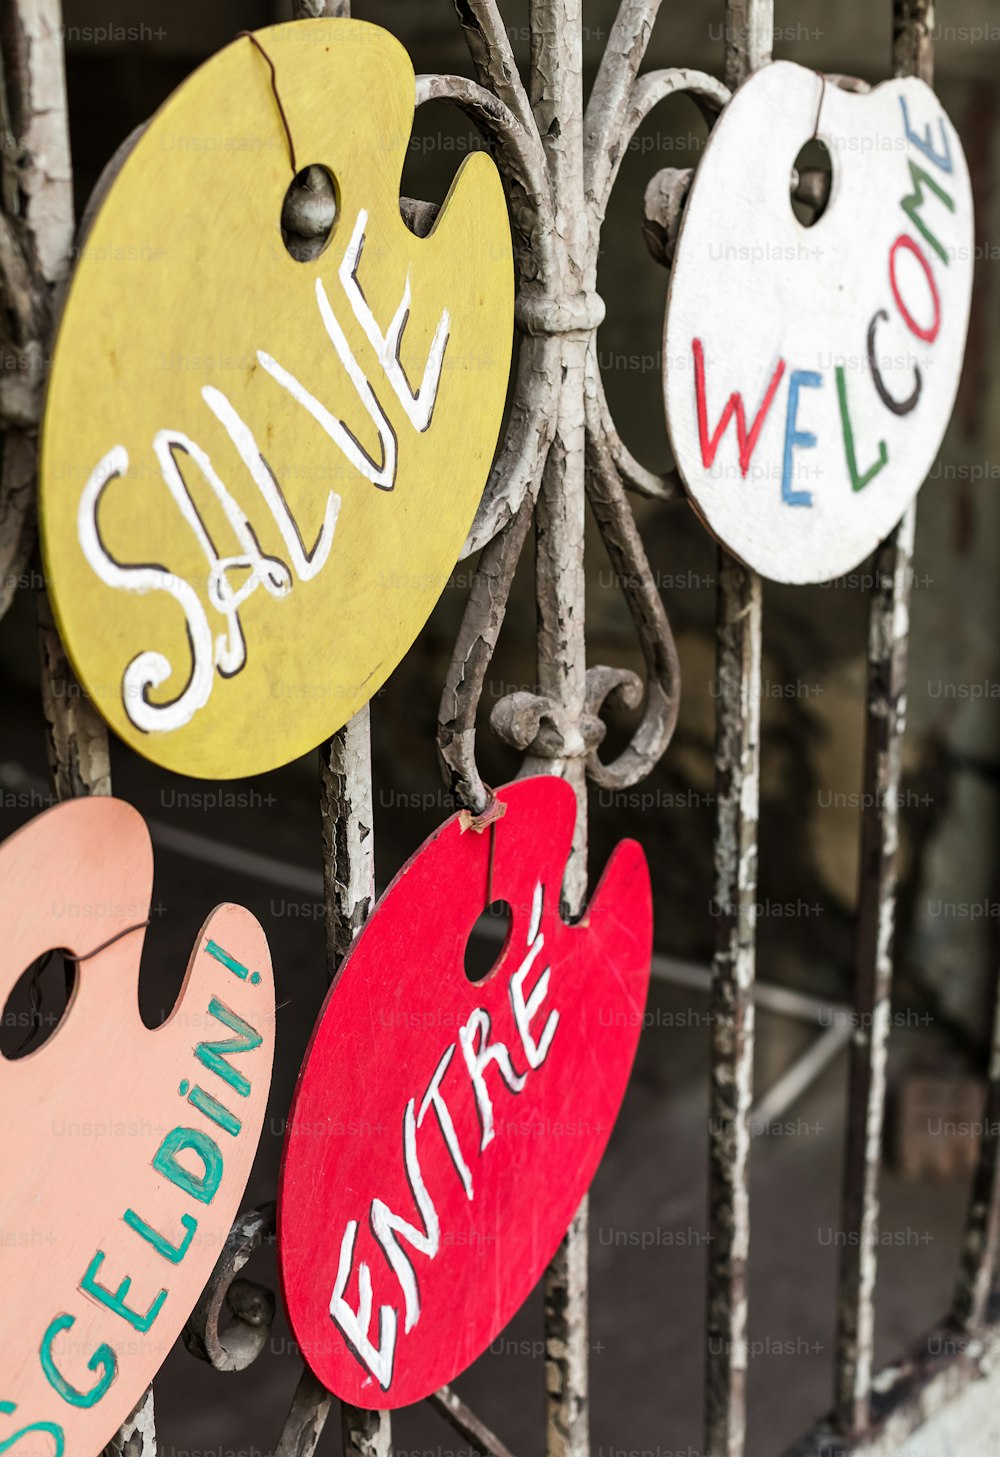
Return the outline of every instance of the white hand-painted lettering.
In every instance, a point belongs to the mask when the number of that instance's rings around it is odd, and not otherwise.
[[[379,1315],[379,1346],[374,1346],[369,1337],[373,1299],[371,1272],[367,1263],[360,1261],[358,1269],[359,1298],[357,1311],[353,1310],[344,1298],[349,1278],[358,1228],[358,1221],[350,1221],[346,1226],[341,1246],[337,1275],[329,1307],[330,1314],[353,1351],[378,1380],[383,1389],[388,1389],[392,1378],[398,1316],[394,1308],[388,1305],[381,1305]]]
[[[531,1031],[531,1022],[547,994],[551,966],[546,966],[525,1000],[524,983],[536,957],[544,947],[544,937],[540,931],[544,895],[543,886],[539,881],[534,893],[527,953],[511,979],[509,989],[512,1010],[526,1059],[530,1068],[535,1071],[543,1064],[548,1054],[560,1017],[557,1011],[551,1012],[547,1019],[540,1039],[536,1041]]]
[[[407,1103],[403,1123],[403,1160],[408,1184],[424,1226],[423,1231],[393,1212],[381,1198],[372,1199],[369,1216],[372,1232],[398,1282],[404,1309],[404,1333],[409,1333],[419,1320],[421,1310],[420,1289],[413,1263],[400,1244],[401,1238],[428,1260],[435,1260],[441,1244],[440,1217],[425,1181],[417,1152],[416,1135],[429,1109],[433,1108],[447,1150],[468,1199],[473,1200],[473,1178],[460,1146],[450,1108],[440,1087],[457,1047],[461,1047],[480,1127],[480,1156],[495,1137],[493,1100],[483,1074],[494,1062],[505,1086],[515,1095],[524,1090],[529,1072],[539,1069],[548,1056],[559,1021],[559,1012],[551,1011],[537,1041],[529,1027],[548,991],[551,967],[547,965],[525,999],[524,981],[545,944],[541,928],[545,889],[540,881],[534,891],[525,955],[511,977],[508,988],[511,1007],[529,1069],[524,1074],[516,1071],[507,1046],[500,1040],[491,1041],[491,1019],[485,1008],[476,1008],[459,1031],[457,1042],[448,1045],[425,1089],[416,1115],[414,1098]],[[398,1311],[388,1303],[379,1306],[379,1341],[376,1347],[370,1336],[373,1307],[371,1268],[362,1260],[358,1265],[358,1306],[355,1312],[344,1298],[350,1280],[358,1223],[350,1220],[342,1239],[336,1280],[329,1305],[329,1313],[355,1355],[386,1391],[392,1383],[398,1331]]]
[[[299,526],[254,434],[222,390],[205,385],[200,396],[226,432],[258,490],[284,545],[289,563],[263,552],[251,523],[215,469],[207,453],[185,433],[165,428],[151,442],[160,472],[181,517],[193,533],[209,565],[203,591],[209,607],[224,618],[224,631],[214,635],[199,591],[161,565],[120,563],[107,549],[97,520],[103,494],[112,481],[127,474],[130,459],[124,445],[113,446],[96,465],[81,494],[76,523],[83,555],[101,581],[115,589],[138,593],[166,592],[183,610],[192,664],[183,690],[167,703],[154,702],[149,695],[172,677],[175,669],[163,653],[150,650],[138,654],[125,668],[122,684],[123,705],[130,720],[143,732],[170,732],[186,725],[209,701],[217,674],[225,680],[244,668],[248,651],[238,611],[260,586],[276,600],[289,595],[295,583],[315,579],[330,557],[342,499],[331,489],[327,495],[322,522],[311,548],[306,548]],[[345,421],[336,418],[304,384],[262,349],[255,352],[259,364],[317,423],[355,470],[379,489],[391,491],[397,480],[399,448],[395,430],[345,335],[320,277],[315,280],[315,291],[320,320],[376,434],[380,459],[370,455]],[[352,312],[376,356],[379,369],[415,432],[428,430],[438,397],[444,356],[450,334],[450,314],[446,308],[440,316],[417,392],[412,391],[400,357],[404,332],[411,313],[411,289],[408,275],[400,303],[385,334],[381,333],[358,279],[368,214],[361,209],[337,276]],[[235,554],[220,556],[191,496],[178,455],[195,467],[208,483],[239,545]],[[232,586],[231,577],[240,574],[239,587]]]

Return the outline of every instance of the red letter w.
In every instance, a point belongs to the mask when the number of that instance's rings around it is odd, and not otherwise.
[[[785,369],[785,361],[779,360],[751,429],[747,432],[745,409],[741,394],[735,390],[730,396],[714,433],[709,435],[706,398],[704,352],[701,339],[693,339],[692,346],[694,358],[697,413],[702,460],[706,469],[711,469],[722,437],[731,419],[735,413],[741,475],[746,477],[754,450]]]

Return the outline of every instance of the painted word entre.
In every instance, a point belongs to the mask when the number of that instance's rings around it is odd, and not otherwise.
[[[235,905],[218,908],[200,937],[179,1002],[163,1027],[151,1032],[142,1025],[134,1004],[141,936],[126,914],[148,906],[152,879],[148,838],[139,815],[117,800],[83,800],[47,812],[1,847],[5,885],[0,909],[14,932],[7,945],[7,992],[26,961],[56,940],[50,886],[70,890],[73,905],[106,907],[107,920],[82,919],[82,930],[106,929],[97,955],[70,936],[79,964],[79,984],[55,1040],[19,1062],[0,1062],[2,1134],[9,1177],[0,1196],[2,1228],[25,1235],[5,1257],[5,1303],[0,1315],[0,1347],[5,1353],[0,1415],[11,1418],[9,1432],[0,1425],[0,1450],[15,1448],[19,1457],[62,1457],[63,1451],[97,1451],[120,1425],[168,1353],[225,1242],[256,1150],[268,1091],[273,1043],[273,994],[266,942],[255,920]]]
[[[576,800],[565,782],[549,777],[518,782],[498,794],[507,812],[489,831],[465,830],[457,815],[432,837],[394,880],[344,966],[316,1029],[297,1088],[284,1151],[279,1196],[279,1258],[286,1303],[303,1354],[320,1380],[344,1400],[389,1409],[417,1400],[450,1380],[484,1350],[527,1295],[553,1252],[593,1175],[624,1092],[646,1000],[651,940],[651,900],[645,859],[635,843],[619,845],[584,920],[571,928],[559,916],[559,893],[572,836]],[[462,959],[476,917],[490,900],[507,903],[512,923],[498,960],[484,980],[470,983]],[[453,1298],[458,1287],[477,1290],[474,1308]],[[612,1002],[622,1017],[607,1020]]]
[[[405,1171],[423,1226],[421,1230],[394,1212],[380,1197],[372,1200],[367,1218],[376,1243],[398,1282],[407,1334],[417,1325],[421,1311],[419,1282],[412,1262],[400,1243],[401,1238],[427,1260],[433,1260],[441,1250],[442,1231],[436,1203],[424,1180],[416,1135],[431,1110],[443,1145],[468,1201],[475,1199],[474,1179],[465,1155],[480,1158],[496,1136],[493,1095],[485,1073],[494,1066],[498,1090],[517,1095],[524,1091],[529,1076],[545,1063],[561,1014],[544,1006],[552,970],[551,963],[539,971],[528,995],[523,983],[544,946],[541,921],[545,892],[541,881],[535,889],[524,955],[507,983],[510,1007],[519,1037],[518,1056],[525,1066],[518,1072],[509,1048],[501,1039],[491,1040],[491,1019],[487,1008],[478,1005],[460,1028],[457,1041],[447,1045],[419,1099],[410,1097],[403,1113],[401,1151]],[[329,1314],[353,1352],[386,1392],[392,1384],[400,1313],[394,1304],[383,1304],[378,1311],[378,1345],[372,1339],[372,1274],[364,1261],[352,1268],[359,1221],[348,1220],[341,1241],[336,1279],[329,1302]],[[448,1101],[440,1086],[458,1049],[478,1117],[479,1135],[471,1153],[461,1147]],[[358,1308],[352,1308],[346,1292],[356,1279],[359,1296]],[[545,1022],[537,1039],[530,1024],[535,1013]]]
[[[710,142],[683,225],[667,321],[668,348],[679,361],[667,383],[668,418],[680,468],[698,509],[721,540],[751,565],[779,581],[823,581],[858,564],[897,521],[934,461],[954,400],[966,337],[971,283],[971,200],[968,177],[958,138],[930,89],[913,79],[891,82],[862,97],[852,95],[798,67],[776,62],[741,89]],[[827,209],[810,230],[791,213],[787,182],[806,114],[832,155],[831,193]],[[773,240],[733,265],[717,242],[706,252],[708,226],[722,231],[719,190],[726,177],[726,209],[754,236]],[[706,259],[714,260],[710,291],[690,295],[697,277],[707,284]]]
[[[319,255],[300,262],[284,246],[281,222],[290,182],[285,136],[262,55],[245,36],[221,51],[185,81],[154,116],[106,192],[74,274],[57,336],[42,436],[39,495],[42,544],[58,627],[83,686],[116,731],[137,751],[175,771],[213,780],[263,772],[305,753],[343,725],[380,687],[422,627],[462,550],[489,474],[505,406],[513,333],[513,259],[505,198],[497,167],[483,152],[467,156],[428,235],[416,236],[400,213],[399,179],[413,122],[415,79],[407,53],[386,31],[360,21],[324,18],[271,27],[259,39],[275,70],[297,154],[328,173],[336,208],[331,231]],[[262,145],[244,149],[179,147],[179,137],[254,136]],[[105,263],[135,235],[158,240],[123,269]],[[233,219],[220,246],[218,218]]]

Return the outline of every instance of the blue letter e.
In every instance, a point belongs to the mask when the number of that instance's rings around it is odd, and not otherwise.
[[[806,490],[798,491],[792,489],[794,466],[793,452],[796,447],[804,449],[815,448],[818,441],[814,433],[796,430],[796,420],[800,388],[820,388],[823,382],[821,374],[813,371],[796,370],[790,376],[782,477],[782,499],[785,504],[796,506],[812,506],[812,493]]]

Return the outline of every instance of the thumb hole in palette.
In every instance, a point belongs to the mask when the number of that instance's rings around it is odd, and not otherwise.
[[[511,907],[506,900],[496,899],[487,905],[475,922],[466,945],[464,957],[465,974],[469,981],[475,984],[485,981],[497,967],[505,952],[510,940],[513,920]]]
[[[74,960],[59,948],[52,948],[41,955],[24,971],[13,986],[5,1003],[0,1021],[0,1056],[12,1061],[26,1057],[42,1048],[50,1039],[64,1020],[77,985],[79,970]]]

